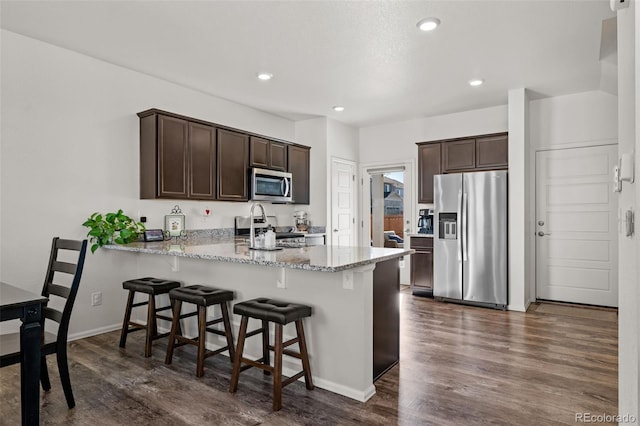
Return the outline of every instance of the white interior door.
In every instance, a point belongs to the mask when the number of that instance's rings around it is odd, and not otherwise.
[[[617,267],[617,234],[616,219],[617,201],[612,191],[611,174],[617,158],[617,146],[610,145],[537,152],[536,157],[536,275],[537,295],[539,299],[617,307],[618,300]]]
[[[356,214],[355,203],[355,181],[356,167],[355,163],[344,160],[333,159],[331,167],[332,173],[331,185],[332,195],[332,204],[331,244],[339,246],[355,246],[355,218]]]

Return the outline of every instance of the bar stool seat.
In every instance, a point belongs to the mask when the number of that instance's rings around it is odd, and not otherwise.
[[[192,285],[190,286],[177,288],[170,290],[170,298],[175,299],[179,299],[184,302],[192,303],[201,306],[209,306],[228,301],[232,301],[234,297],[233,291],[226,290],[209,287],[202,285]]]
[[[167,364],[171,364],[175,347],[190,344],[198,346],[196,376],[201,377],[204,373],[204,359],[228,350],[230,361],[233,362],[235,352],[232,330],[229,315],[227,302],[234,300],[233,291],[214,288],[202,285],[192,285],[173,289],[168,293],[173,305],[173,318],[165,362]],[[189,338],[183,335],[179,323],[180,319],[198,315],[198,336],[194,338]],[[211,351],[206,351],[205,345],[207,332],[226,337],[227,346]],[[207,307],[215,305],[220,305],[222,313],[221,317],[207,322]],[[197,308],[195,312],[181,314],[182,302],[195,304]],[[209,327],[221,322],[225,329],[221,330]]]
[[[265,374],[273,374],[273,410],[278,412],[282,407],[282,388],[304,376],[306,388],[310,390],[314,389],[302,320],[312,315],[312,308],[309,306],[266,298],[258,298],[238,303],[234,307],[233,312],[242,316],[230,387],[230,393],[236,393],[238,385],[240,372],[252,367],[257,367],[264,370]],[[262,334],[262,341],[263,357],[255,361],[243,357],[245,339],[258,334]],[[300,359],[302,363],[302,371],[282,381],[282,358],[283,354]],[[283,343],[283,326],[294,321],[298,336]],[[262,327],[247,333],[249,318],[257,319],[262,321]],[[275,341],[272,347],[269,342],[269,322],[273,322],[275,326]],[[299,353],[285,348],[296,343],[299,345]],[[270,351],[274,351],[274,366],[270,365]]]
[[[180,286],[180,282],[171,280],[160,279],[151,277],[143,277],[145,278],[134,279],[123,282],[123,288],[125,289],[143,293],[156,295],[168,293],[172,289],[176,288]]]
[[[121,332],[120,347],[125,349],[126,343],[127,335],[132,332],[140,330],[146,330],[144,356],[150,358],[152,349],[152,341],[168,336],[170,333],[165,333],[159,334],[157,328],[157,320],[160,319],[167,321],[172,321],[171,317],[158,314],[160,312],[171,309],[170,305],[158,308],[156,306],[155,296],[164,294],[168,294],[170,290],[181,286],[179,281],[168,280],[150,277],[141,278],[124,281],[122,285],[124,289],[129,291],[127,304]],[[147,324],[141,324],[131,321],[132,308],[148,305],[147,314]],[[135,292],[144,293],[148,295],[148,300],[143,302],[134,303]]]
[[[258,298],[239,303],[234,306],[234,313],[237,314],[267,321],[279,323],[284,325],[302,318],[311,316],[312,310],[310,306],[285,302],[267,298]]]

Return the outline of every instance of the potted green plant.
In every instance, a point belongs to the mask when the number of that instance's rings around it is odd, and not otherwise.
[[[111,212],[103,215],[97,212],[94,213],[82,224],[90,229],[87,235],[92,244],[91,251],[93,253],[100,247],[111,243],[124,244],[135,241],[141,233],[145,231],[144,223],[138,222],[125,215],[121,209],[115,213]]]

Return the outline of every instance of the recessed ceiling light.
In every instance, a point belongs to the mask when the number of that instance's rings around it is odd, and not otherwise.
[[[273,74],[265,72],[262,72],[257,74],[257,78],[263,81],[267,81],[273,78]]]
[[[480,79],[473,79],[468,82],[468,84],[471,86],[479,86],[483,84],[484,82],[484,80]]]
[[[337,106],[333,106],[333,110],[337,112],[341,112],[345,110],[344,106],[336,105]]]
[[[437,18],[431,17],[420,20],[417,24],[417,27],[422,31],[432,31],[437,28],[440,24],[442,22]]]

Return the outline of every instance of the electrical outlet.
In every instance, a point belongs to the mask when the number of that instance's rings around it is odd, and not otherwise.
[[[286,288],[286,273],[284,268],[280,268],[277,272],[276,285],[277,288]]]
[[[353,271],[344,271],[343,274],[343,288],[349,290],[353,290],[354,288],[354,278]]]
[[[93,294],[92,292],[92,297],[91,302],[92,306],[98,306],[102,305],[102,293],[100,292],[94,292]]]

